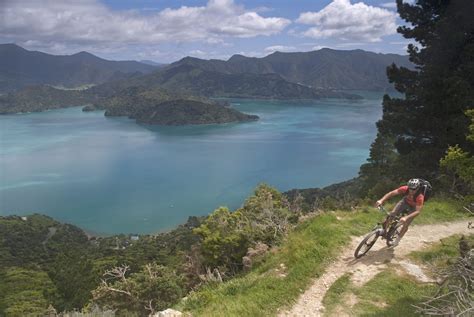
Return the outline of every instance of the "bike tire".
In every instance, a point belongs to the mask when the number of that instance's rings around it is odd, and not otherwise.
[[[366,254],[372,247],[375,243],[377,240],[379,236],[379,229],[377,229],[372,231],[364,237],[364,238],[359,244],[354,253],[354,258],[359,258]]]
[[[392,246],[394,240],[398,238],[400,234],[403,224],[399,222],[392,224],[389,229],[386,238],[386,245],[390,247]]]

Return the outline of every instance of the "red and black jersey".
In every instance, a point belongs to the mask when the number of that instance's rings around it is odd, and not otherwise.
[[[423,206],[424,200],[424,195],[420,193],[418,196],[414,197],[417,193],[416,191],[413,196],[409,194],[408,186],[405,185],[398,188],[397,191],[399,194],[403,194],[406,195],[405,199],[406,203],[413,207],[418,206]]]

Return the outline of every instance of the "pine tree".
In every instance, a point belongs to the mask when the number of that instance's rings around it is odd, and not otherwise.
[[[403,94],[404,98],[395,98],[385,95],[383,102],[383,117],[377,124],[380,138],[393,136],[395,140],[394,145],[399,158],[390,164],[388,172],[402,180],[412,177],[432,177],[439,169],[439,161],[444,155],[449,145],[458,144],[462,149],[472,152],[472,146],[465,137],[468,132],[469,118],[465,115],[465,111],[474,107],[474,0],[419,0],[414,4],[405,3],[401,0],[397,0],[397,7],[400,15],[408,24],[397,29],[407,39],[413,39],[416,43],[408,46],[409,57],[416,69],[409,69],[392,64],[387,70],[388,77],[398,91]],[[376,150],[372,148],[369,164],[377,164]],[[364,177],[364,169],[360,173]]]

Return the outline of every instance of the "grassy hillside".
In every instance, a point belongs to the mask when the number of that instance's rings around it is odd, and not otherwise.
[[[351,284],[349,275],[345,275],[337,280],[329,289],[324,299],[326,309],[325,316],[331,316],[343,311],[349,312],[357,316],[421,316],[416,307],[436,291],[436,284],[430,283],[419,283],[410,276],[397,274],[395,264],[386,269],[362,287],[357,287]],[[424,250],[411,252],[408,257],[421,265],[430,267],[433,279],[437,277],[436,273],[453,263],[460,255],[459,246],[460,234],[444,239]],[[474,246],[474,233],[466,238],[470,245]]]
[[[301,223],[291,232],[280,247],[266,257],[262,264],[255,268],[251,272],[221,284],[205,286],[191,294],[186,301],[182,302],[177,308],[190,312],[194,316],[262,316],[275,315],[279,308],[291,306],[302,292],[310,285],[312,279],[322,274],[327,266],[338,256],[338,252],[345,246],[353,235],[361,235],[368,231],[376,222],[381,220],[384,216],[370,207],[366,207],[357,212],[340,211],[324,213]],[[448,221],[467,217],[461,206],[453,201],[435,201],[429,202],[420,216],[415,220],[414,224],[425,224]],[[375,279],[376,286],[394,279],[390,272]],[[412,291],[407,290],[408,294],[418,294],[410,284],[408,288],[412,287]],[[397,304],[389,301],[387,308]],[[418,301],[419,297],[412,297],[413,301]],[[425,291],[430,291],[429,286]]]

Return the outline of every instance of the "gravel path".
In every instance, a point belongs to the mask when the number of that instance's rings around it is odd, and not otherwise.
[[[307,316],[321,316],[324,310],[322,300],[328,288],[340,277],[346,273],[352,273],[351,280],[354,285],[361,286],[370,280],[378,273],[386,268],[388,263],[392,263],[400,264],[407,273],[413,275],[421,281],[426,282],[430,281],[419,267],[405,259],[406,255],[413,251],[418,250],[432,243],[437,242],[441,239],[456,234],[473,234],[474,230],[468,228],[468,220],[443,224],[412,226],[396,248],[387,248],[384,240],[379,239],[369,252],[363,257],[357,260],[353,256],[354,250],[363,237],[354,237],[349,245],[344,249],[339,257],[330,265],[325,273],[319,278],[315,279],[309,289],[304,292],[290,311],[280,312],[279,317],[298,316],[298,317]]]

